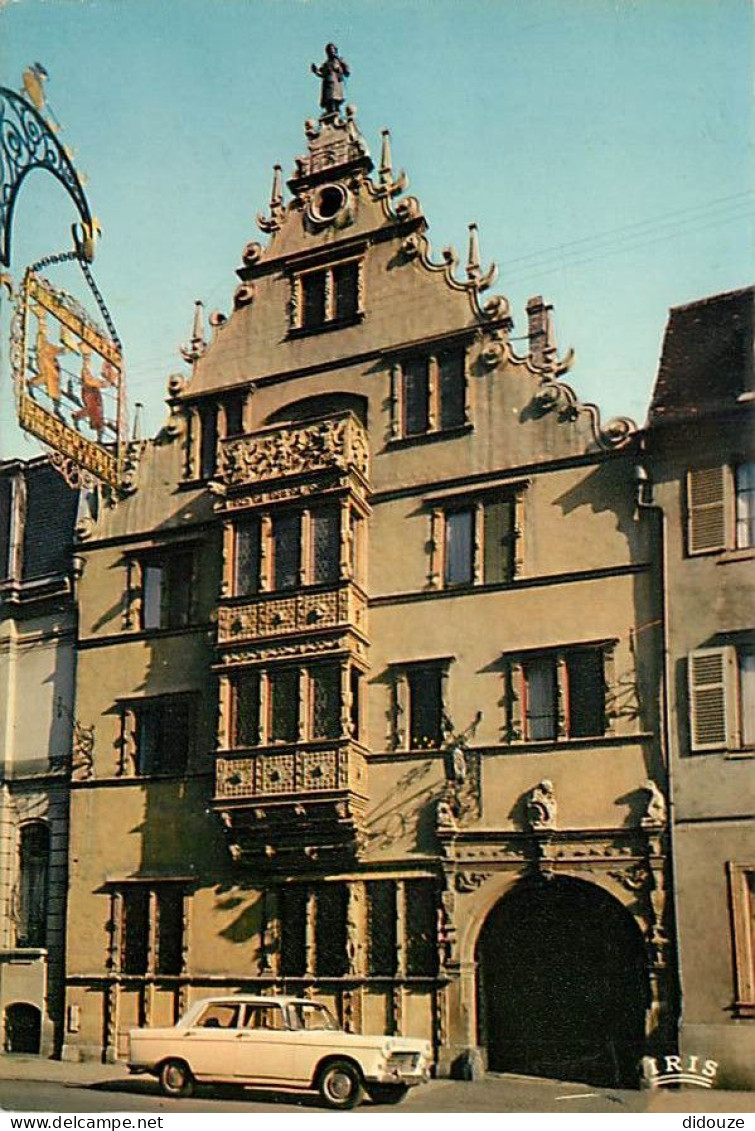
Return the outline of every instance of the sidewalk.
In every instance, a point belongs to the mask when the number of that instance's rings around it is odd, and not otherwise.
[[[39,1056],[19,1054],[0,1054],[0,1080],[18,1080],[57,1083],[84,1086],[96,1083],[129,1078],[130,1074],[124,1062],[113,1064],[103,1064],[95,1061],[77,1062],[64,1062]]]

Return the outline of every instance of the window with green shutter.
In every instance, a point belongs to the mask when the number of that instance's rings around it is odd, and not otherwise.
[[[692,555],[721,550],[727,548],[727,490],[728,468],[721,466],[690,469],[687,475],[688,552]]]

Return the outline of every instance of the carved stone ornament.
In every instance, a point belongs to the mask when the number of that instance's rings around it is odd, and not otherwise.
[[[489,878],[492,873],[488,872],[468,871],[456,872],[455,881],[456,890],[461,893],[468,893],[477,889]]]
[[[436,802],[436,828],[440,830],[455,830],[457,827],[457,820],[452,801],[449,796],[443,796]]]
[[[368,475],[368,444],[363,428],[355,418],[349,416],[325,420],[299,427],[287,427],[250,437],[243,437],[224,442],[222,446],[223,463],[222,478],[229,484],[239,484],[336,468],[345,470],[351,466],[364,476]]]
[[[250,282],[244,282],[237,287],[234,296],[234,309],[240,309],[252,303],[255,297],[256,288],[254,284]]]
[[[666,824],[667,814],[666,802],[663,794],[655,782],[649,779],[644,783],[643,790],[648,794],[648,798],[645,813],[640,821],[643,828],[655,828],[662,827]]]
[[[557,803],[553,783],[549,780],[545,779],[529,792],[526,802],[526,818],[528,826],[532,831],[547,829],[555,829],[557,825]]]
[[[87,727],[76,720],[73,730],[72,757],[72,780],[77,781],[91,780],[94,776],[94,760],[93,756],[95,741],[95,729],[94,725]]]

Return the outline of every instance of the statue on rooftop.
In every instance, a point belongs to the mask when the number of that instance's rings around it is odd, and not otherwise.
[[[343,80],[351,74],[346,62],[339,57],[337,45],[330,43],[326,45],[326,59],[320,67],[314,64],[310,65],[312,72],[322,79],[320,104],[325,116],[338,114],[344,98]]]

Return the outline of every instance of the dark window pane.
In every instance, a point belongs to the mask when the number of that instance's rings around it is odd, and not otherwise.
[[[361,683],[362,676],[360,671],[352,667],[350,671],[350,721],[351,735],[357,742],[360,738]]]
[[[306,967],[306,889],[302,886],[298,885],[281,889],[280,896],[281,931],[281,973],[283,977],[294,977],[304,975]]]
[[[157,890],[156,900],[157,914],[157,936],[156,973],[166,975],[176,975],[181,973],[182,965],[183,915],[183,893],[181,889],[171,885]]]
[[[473,580],[474,534],[474,509],[447,512],[445,520],[445,562],[444,581],[447,586],[470,584]]]
[[[13,495],[13,479],[6,477],[0,479],[0,581],[7,579],[9,575],[11,535],[11,511]]]
[[[24,579],[63,572],[70,567],[73,532],[78,501],[78,492],[70,488],[60,474],[47,464],[28,470],[26,483],[26,501],[22,556],[22,574]]]
[[[438,371],[440,406],[440,428],[445,429],[459,427],[465,423],[465,388],[464,355],[462,350],[438,355]]]
[[[19,884],[18,917],[16,927],[16,945],[23,947],[44,947],[46,943],[46,928],[49,864],[49,828],[42,823],[36,822],[21,828],[19,843]]]
[[[315,949],[316,973],[320,976],[340,977],[347,973],[348,963],[346,945],[347,939],[346,918],[348,893],[346,885],[342,883],[321,884],[316,891]]]
[[[234,393],[227,396],[224,402],[225,414],[226,436],[231,437],[243,433],[243,413],[244,393]]]
[[[312,529],[313,582],[318,583],[331,583],[339,580],[340,568],[340,515],[338,507],[326,507],[313,510],[311,519]]]
[[[442,705],[441,700],[441,669],[433,668],[411,670],[408,674],[410,730],[410,745],[413,750],[440,746]]]
[[[270,737],[272,741],[292,743],[296,741],[298,736],[299,689],[299,677],[297,669],[287,668],[271,673],[269,682],[270,698]]]
[[[575,737],[602,735],[605,730],[605,684],[603,654],[598,650],[583,650],[569,654],[567,658],[569,722],[569,735]]]
[[[437,972],[436,924],[437,920],[434,889],[431,882],[420,880],[405,882],[405,909],[406,931],[405,940],[407,973],[411,975],[434,976]]]
[[[317,665],[311,669],[312,693],[312,738],[336,738],[341,734],[340,713],[341,708],[340,683],[340,669],[338,665]]]
[[[555,659],[548,657],[528,661],[524,666],[524,673],[526,688],[526,703],[527,737],[532,740],[545,740],[554,739],[557,734],[557,692]]]
[[[138,772],[145,775],[154,773],[177,774],[183,773],[186,767],[190,730],[190,702],[183,697],[145,702],[136,706],[136,747]]]
[[[302,326],[306,328],[315,328],[324,324],[325,318],[325,271],[305,274],[301,276]]]
[[[397,972],[397,928],[396,905],[396,884],[391,881],[375,881],[366,883],[368,930],[368,974],[375,976],[379,975],[392,976]]]
[[[259,676],[257,672],[247,672],[236,677],[233,689],[233,701],[231,735],[231,746],[236,747],[256,746],[259,742],[260,696]]]
[[[200,408],[200,425],[201,429],[200,444],[200,478],[205,479],[210,478],[215,474],[217,454],[217,417],[215,405],[208,405]]]
[[[190,623],[191,615],[194,557],[192,552],[184,552],[171,555],[167,560],[165,568],[167,584],[163,588],[163,599],[162,622],[163,626],[169,628],[185,627]]]
[[[123,899],[122,945],[121,969],[124,973],[135,975],[145,974],[147,970],[149,935],[149,894],[146,888],[136,887],[125,891]]]
[[[484,506],[483,545],[483,576],[486,583],[510,581],[513,577],[514,545],[514,501],[502,499],[486,502]]]
[[[259,589],[260,555],[261,542],[259,521],[255,518],[239,524],[236,529],[235,546],[235,593],[239,596],[244,596],[256,593]]]
[[[403,371],[404,430],[406,435],[424,434],[429,428],[428,403],[428,366],[426,360],[416,360],[405,363]]]
[[[273,588],[278,590],[296,588],[299,582],[300,548],[300,515],[295,512],[284,512],[275,517],[273,525]]]
[[[335,317],[341,319],[355,318],[358,310],[358,262],[350,262],[334,267],[333,272],[333,281],[335,300]]]

